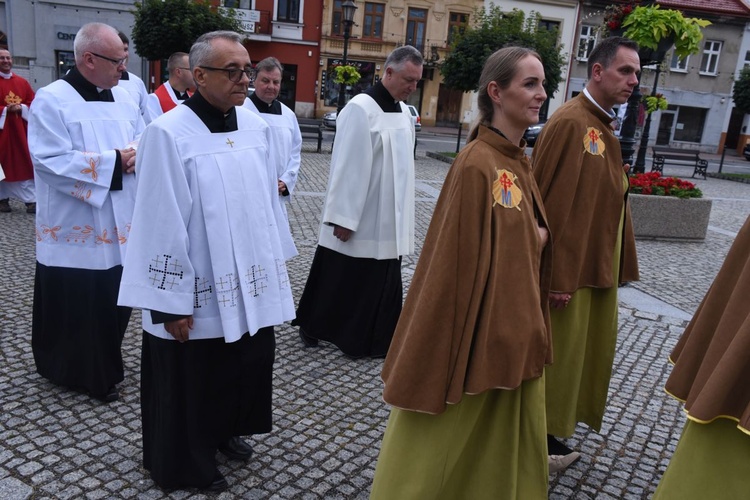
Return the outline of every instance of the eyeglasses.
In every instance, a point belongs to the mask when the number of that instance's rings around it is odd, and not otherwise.
[[[185,71],[190,71],[190,68],[188,67],[178,67],[175,69],[179,69]]]
[[[243,73],[251,82],[255,74],[255,70],[251,68],[219,68],[203,66],[199,66],[202,68],[207,70],[216,71],[222,71],[226,72],[229,80],[234,83],[238,83],[241,81]]]
[[[115,59],[102,55],[92,52],[90,52],[92,55],[97,57],[108,61],[115,65],[115,67],[118,67],[125,64],[128,60],[127,56],[121,59]]]

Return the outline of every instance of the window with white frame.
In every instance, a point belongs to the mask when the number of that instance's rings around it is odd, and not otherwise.
[[[705,75],[716,75],[718,71],[718,63],[722,45],[722,41],[708,40],[704,43],[703,53],[700,68],[700,74]]]
[[[750,51],[746,51],[744,62],[744,65],[745,67],[750,66]]]
[[[586,25],[582,25],[581,28],[578,47],[577,58],[580,61],[587,61],[591,52],[595,46],[596,38],[595,26]]]
[[[670,64],[670,70],[676,72],[682,72],[686,73],[688,70],[688,66],[689,56],[685,56],[684,58],[679,57],[676,52],[673,52]]]
[[[302,0],[277,0],[277,21],[299,23],[300,21],[300,15],[302,11],[301,6]]]

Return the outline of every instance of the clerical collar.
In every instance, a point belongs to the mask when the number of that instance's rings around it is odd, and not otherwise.
[[[597,107],[602,111],[608,115],[613,119],[617,118],[616,117],[616,113],[614,111],[610,110],[609,111],[605,110],[602,106],[598,104],[594,98],[592,97],[587,88],[583,88],[583,94]]]
[[[201,120],[204,123],[211,133],[218,133],[236,131],[238,128],[236,110],[233,105],[226,114],[212,105],[203,97],[197,88],[190,98],[184,101],[184,105],[188,106]]]
[[[374,99],[384,112],[401,112],[401,108],[398,101],[394,99],[382,83],[381,80],[374,85],[367,89],[365,93]]]
[[[121,80],[130,80],[128,71],[122,71],[121,74]]]
[[[282,114],[282,110],[280,102],[276,99],[270,104],[263,101],[258,97],[257,97],[256,93],[251,93],[250,99],[255,105],[259,112],[269,114],[280,115]]]
[[[7,73],[4,73],[0,72],[0,77],[1,77],[5,79],[10,79],[13,75],[13,73],[12,72],[5,74]]]
[[[98,88],[94,84],[90,82],[79,72],[78,68],[74,66],[62,79],[73,87],[85,101],[90,102],[102,101],[109,102],[113,102],[114,101],[111,90]]]

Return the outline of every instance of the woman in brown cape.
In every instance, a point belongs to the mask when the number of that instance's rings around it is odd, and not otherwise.
[[[730,500],[750,499],[750,218],[748,218],[735,240],[715,280],[670,357],[675,366],[666,384],[666,392],[685,403],[685,410],[688,418],[678,445],[653,499],[657,500],[678,499],[683,500],[719,498]]]
[[[546,500],[548,479],[543,369],[551,360],[548,303],[551,251],[542,202],[525,153],[524,130],[538,121],[539,110],[545,100],[543,65],[537,53],[525,48],[507,47],[490,55],[480,78],[478,101],[481,120],[448,172],[426,237],[425,244],[381,375],[385,383],[384,400],[393,406],[382,445],[371,495],[373,499],[447,498]]]

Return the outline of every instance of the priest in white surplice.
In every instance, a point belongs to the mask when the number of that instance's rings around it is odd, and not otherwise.
[[[129,236],[136,186],[134,173],[135,152],[131,143],[138,138],[144,126],[139,110],[126,91],[117,86],[124,64],[125,54],[116,30],[106,24],[90,23],[80,29],[74,41],[75,67],[64,77],[39,90],[31,106],[28,134],[29,149],[34,165],[37,191],[36,244],[37,261],[32,324],[32,347],[38,373],[56,384],[81,391],[107,402],[118,399],[117,385],[124,377],[121,344],[130,316],[130,309],[117,306],[117,297],[124,255]]]
[[[242,107],[252,71],[249,57],[237,33],[223,31],[202,35],[190,50],[190,63],[197,86],[194,96],[150,123],[140,141],[137,160],[139,190],[120,292],[120,304],[144,309],[141,371],[141,411],[143,432],[144,466],[162,489],[195,487],[214,492],[228,488],[227,482],[216,467],[216,450],[234,460],[249,460],[253,448],[239,436],[272,431],[271,396],[275,341],[273,326],[294,318],[294,305],[285,261],[297,254],[276,195],[276,172],[269,153],[270,128],[260,117]]]
[[[176,52],[169,56],[167,64],[169,79],[157,88],[153,93],[148,95],[147,104],[147,112],[144,118],[147,124],[163,114],[169,111],[191,96],[195,85],[193,79],[189,66],[188,54],[184,52]]]
[[[367,91],[354,97],[343,109],[338,117],[327,194],[323,210],[319,241],[310,272],[293,324],[300,327],[300,337],[306,346],[316,346],[319,340],[330,341],[350,357],[383,357],[387,353],[402,306],[401,256],[414,252],[414,158],[415,129],[404,101],[416,88],[422,74],[422,56],[414,47],[404,46],[394,50],[386,59],[383,79]]]
[[[296,116],[291,109],[278,100],[283,72],[283,66],[275,57],[267,57],[256,64],[255,92],[245,101],[244,106],[258,114],[270,125],[272,136],[271,152],[277,170],[278,182],[278,192],[282,202],[282,208],[286,216],[286,204],[290,202],[291,195],[295,187],[300,166],[302,139]]]
[[[145,84],[141,78],[127,70],[127,59],[125,62],[125,68],[122,72],[118,85],[127,91],[131,97],[139,107],[143,119],[147,122],[147,101],[148,93]],[[129,53],[129,38],[123,33],[118,31],[118,35],[122,42],[126,58]]]

